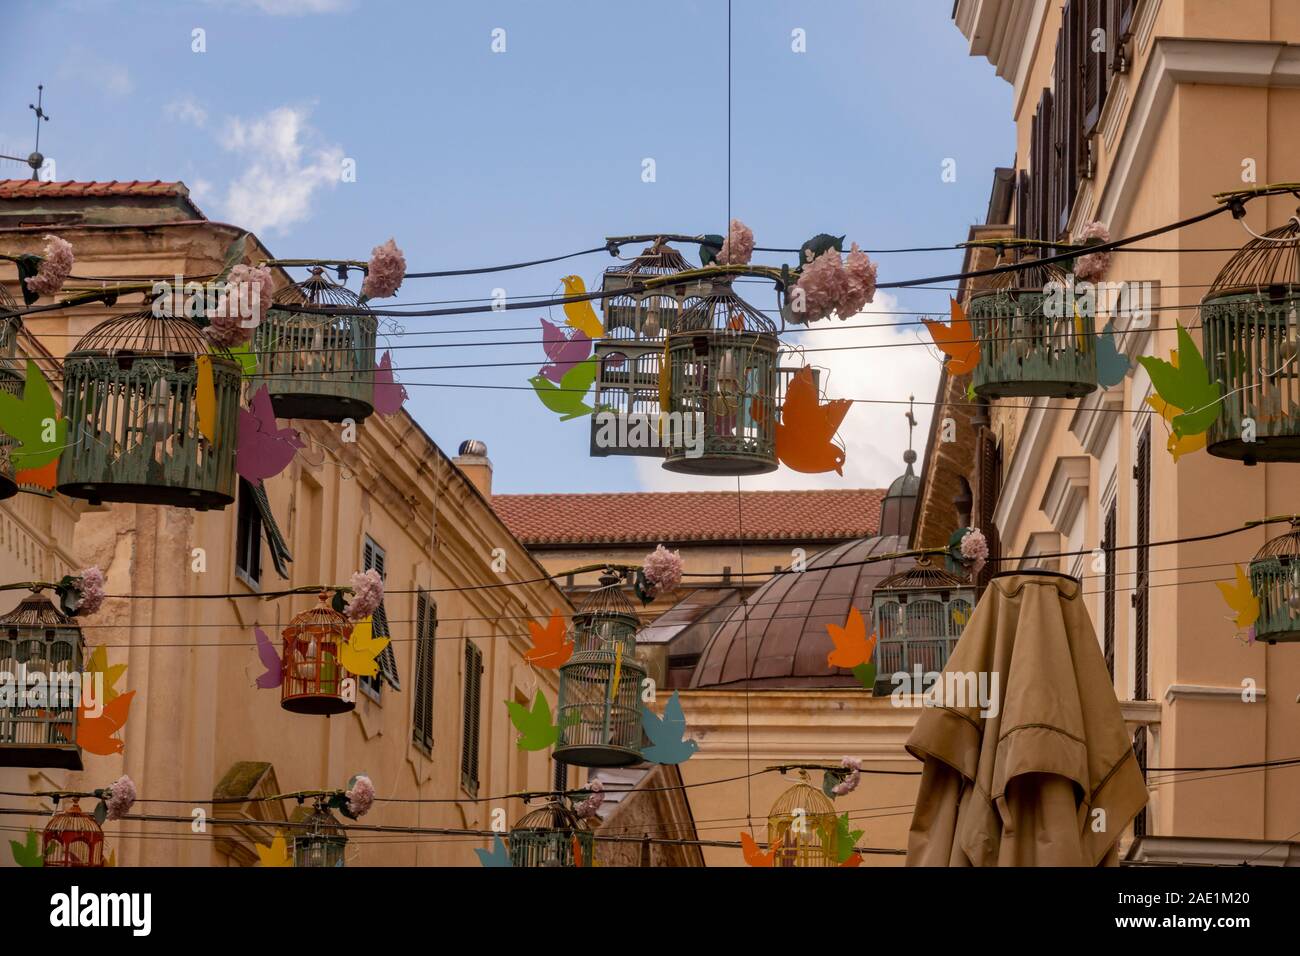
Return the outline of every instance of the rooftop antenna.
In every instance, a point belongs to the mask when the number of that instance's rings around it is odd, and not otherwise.
[[[31,181],[39,181],[39,170],[44,164],[45,158],[39,151],[39,140],[42,121],[49,121],[50,117],[43,109],[43,83],[38,88],[38,104],[29,104],[29,108],[35,113],[36,130],[35,135],[35,150],[25,158],[0,154],[0,158],[25,163],[32,168]]]
[[[914,412],[914,395],[909,395],[909,407],[905,415],[909,425],[909,439],[908,448],[904,456],[904,459],[910,470],[911,465],[915,462],[917,457],[913,447],[913,429],[917,426],[917,421]]]

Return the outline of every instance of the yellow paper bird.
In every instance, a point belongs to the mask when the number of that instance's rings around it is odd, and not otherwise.
[[[567,325],[582,332],[592,339],[600,338],[605,330],[589,301],[565,303],[564,308]],[[580,276],[572,275],[562,278],[566,296],[576,296],[586,294],[585,282]]]
[[[1171,430],[1167,442],[1167,449],[1176,464],[1182,455],[1205,449],[1207,441],[1207,432],[1186,436],[1181,438]],[[1182,414],[1184,410],[1170,404],[1154,393],[1144,400],[1172,429],[1173,419]],[[1173,349],[1170,353],[1170,363],[1176,370],[1179,365],[1178,349]]]
[[[264,867],[292,867],[292,861],[289,855],[285,837],[278,834],[273,840],[270,846],[255,843],[255,848],[259,857],[260,865]]]
[[[117,867],[116,858],[116,849],[114,848],[111,852],[104,866],[111,867]]]
[[[616,699],[621,673],[621,662],[623,647],[621,643],[616,645],[615,663],[611,687],[610,700]]]
[[[1256,623],[1260,612],[1259,600],[1254,593],[1247,575],[1241,566],[1236,565],[1236,583],[1215,582],[1225,600],[1234,613],[1232,620],[1239,629],[1244,630],[1248,629]]]
[[[106,646],[101,644],[91,652],[86,663],[86,672],[92,675],[101,675],[103,687],[103,699],[100,703],[107,704],[119,696],[119,692],[115,689],[115,685],[127,668],[127,664],[121,664],[109,666],[107,660]],[[101,693],[96,687],[96,694]]]
[[[959,608],[953,608],[951,614],[954,625],[960,628],[965,626],[970,617],[970,611],[963,611]]]
[[[197,415],[200,434],[215,445],[216,441],[216,401],[212,362],[210,356],[202,354],[197,356],[196,365],[197,371],[196,394]]]
[[[390,644],[390,638],[375,637],[373,631],[373,622],[371,617],[366,617],[355,624],[349,641],[340,647],[340,661],[348,672],[357,676],[374,677],[378,674],[377,656]]]
[[[1074,326],[1076,337],[1076,345],[1080,352],[1086,352],[1092,345],[1092,337],[1086,334],[1083,318],[1082,318],[1077,300],[1074,302]]]

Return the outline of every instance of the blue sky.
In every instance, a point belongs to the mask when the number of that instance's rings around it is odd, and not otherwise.
[[[370,248],[393,235],[414,272],[453,269],[540,258],[599,245],[607,235],[660,231],[724,233],[727,214],[726,0],[400,2],[396,0],[8,0],[0,46],[0,152],[25,154],[32,146],[30,102],[43,81],[51,120],[41,136],[61,180],[184,180],[207,216],[248,226],[280,257],[368,258]],[[733,14],[732,213],[753,228],[759,245],[795,246],[817,232],[843,233],[868,249],[958,242],[985,213],[993,169],[1014,159],[1009,86],[974,57],[950,19],[952,0],[735,0]],[[531,392],[425,387],[420,382],[523,385],[545,360],[539,344],[449,348],[452,343],[536,340],[540,310],[401,320],[406,331],[467,330],[457,334],[392,337],[391,344],[440,346],[393,352],[417,419],[449,453],[466,437],[487,441],[500,493],[712,488],[708,482],[663,472],[650,460],[589,459],[587,421],[560,422]],[[940,363],[909,325],[900,329],[828,330],[790,336],[792,345],[889,345],[808,356],[824,368],[830,397],[932,400]],[[840,432],[850,451],[845,475],[802,476],[783,469],[744,487],[876,486],[898,473],[906,435],[902,404],[858,404]],[[489,297],[499,287],[512,299],[557,293],[561,276],[577,271],[591,287],[612,260],[605,254],[488,277],[408,280],[391,305]],[[946,311],[946,294],[939,289],[882,294],[854,324],[912,320],[891,311]],[[958,271],[960,254],[879,255],[880,281]],[[411,366],[527,362],[497,369],[415,370]],[[753,284],[746,293],[759,308],[776,305],[771,287]],[[356,160],[356,182],[338,181],[344,158]],[[642,182],[642,160],[655,160],[656,181]],[[505,52],[492,52],[492,30],[505,30]],[[193,30],[205,31],[206,53],[192,52]],[[940,179],[946,158],[956,160],[956,181]],[[806,35],[806,53],[791,51],[796,28]],[[4,163],[0,175],[21,176],[24,169]]]

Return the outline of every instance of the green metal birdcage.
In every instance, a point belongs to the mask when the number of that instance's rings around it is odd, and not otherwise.
[[[636,657],[636,636],[640,618],[621,588],[620,577],[607,572],[573,618],[572,636],[574,647],[570,659],[560,667],[556,718],[560,729],[553,757],[567,764],[585,767],[623,767],[640,761],[643,736],[640,696],[646,670]]]
[[[918,668],[924,674],[941,672],[967,623],[975,603],[974,588],[968,581],[921,558],[913,567],[884,579],[874,588],[872,596],[872,625],[877,641],[874,657],[876,665],[875,694],[889,693],[893,675],[900,673],[912,674]]]
[[[767,835],[769,848],[780,842],[773,857],[773,867],[835,867],[840,865],[835,856],[834,835],[836,831],[837,817],[830,799],[819,789],[813,787],[807,780],[806,771],[799,770],[800,781],[780,795],[769,810]]]
[[[42,687],[43,699],[16,700],[16,706],[0,708],[0,766],[82,770],[82,750],[77,744],[78,710],[84,698],[82,686],[85,652],[81,628],[43,595],[35,592],[22,600],[15,609],[0,617],[0,680],[18,690]],[[102,688],[95,688],[96,695],[102,694]]]
[[[1259,614],[1255,626],[1256,639],[1270,644],[1300,642],[1300,520],[1293,520],[1291,531],[1269,541],[1259,550],[1250,564],[1249,575],[1252,592],[1259,602]]]
[[[272,307],[255,331],[253,345],[257,357],[259,374],[265,383],[277,417],[340,422],[349,418],[358,424],[372,414],[376,359],[377,319],[350,289],[329,279],[319,267],[312,268],[310,278],[274,293],[275,305],[330,307],[328,312],[296,311]]]
[[[664,439],[667,448],[663,468],[682,473],[714,475],[756,475],[777,469],[776,444],[778,383],[777,364],[779,340],[775,323],[738,297],[727,284],[720,284],[708,295],[698,299],[681,312],[678,330],[668,336],[666,348],[667,364]]]
[[[594,862],[594,835],[562,797],[526,814],[509,832],[508,847],[512,867],[591,867]]]
[[[1219,383],[1222,396],[1218,415],[1207,432],[1207,451],[1214,456],[1247,462],[1300,462],[1300,318],[1300,224],[1294,220],[1246,243],[1224,266],[1201,303],[1203,354],[1211,381]]]
[[[1063,271],[1050,263],[994,275],[991,289],[973,294],[966,312],[981,351],[971,379],[975,393],[982,398],[1038,397],[1077,398],[1093,392],[1098,385],[1095,336],[1095,297],[1079,296]]]
[[[310,811],[301,814],[296,812],[291,818],[291,822],[298,823],[291,838],[291,848],[294,867],[345,867],[345,856],[348,839],[338,820],[322,802],[318,801]]]
[[[147,309],[106,320],[84,336],[64,359],[63,417],[68,421],[67,444],[58,461],[58,491],[97,504],[107,501],[179,506],[197,510],[222,509],[233,501],[235,488],[235,455],[241,370],[226,349],[212,345],[193,320]],[[212,437],[201,433],[197,390],[200,383],[199,356],[205,356],[210,363],[214,393]]]

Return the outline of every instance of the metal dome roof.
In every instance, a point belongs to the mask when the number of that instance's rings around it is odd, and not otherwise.
[[[1228,294],[1300,285],[1300,221],[1294,218],[1283,225],[1247,242],[1225,263],[1206,294],[1206,298]]]
[[[189,318],[178,316],[154,315],[151,307],[111,318],[95,326],[78,341],[69,356],[78,353],[115,355],[121,353],[156,356],[174,356],[206,354],[231,359],[228,350],[214,344],[203,334],[200,326]]]

